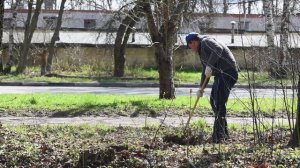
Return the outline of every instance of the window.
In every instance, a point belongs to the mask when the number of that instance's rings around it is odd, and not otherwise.
[[[275,23],[274,24],[274,28],[276,33],[282,32],[281,31],[281,23],[279,22]]]
[[[94,19],[85,19],[84,22],[84,28],[91,29],[95,29],[96,27],[96,20]]]
[[[55,16],[47,16],[43,17],[45,25],[45,28],[52,29],[54,29],[56,27],[57,21],[57,17]]]
[[[18,7],[16,8],[21,9],[25,9],[25,4],[24,0],[20,0],[18,4]],[[27,7],[28,9],[28,5],[27,3]]]
[[[53,10],[53,9],[55,2],[54,0],[45,0],[44,5],[45,3],[45,9],[48,10]]]
[[[4,29],[8,29],[11,28],[12,24],[12,18],[4,18],[3,23],[3,27]]]
[[[250,22],[249,21],[245,21],[244,23],[244,21],[240,21],[239,23],[238,21],[238,29],[244,31],[248,31],[249,30],[249,26]]]
[[[209,29],[210,25],[210,23],[208,22],[200,22],[199,25],[200,29],[205,29],[203,30],[208,29]]]

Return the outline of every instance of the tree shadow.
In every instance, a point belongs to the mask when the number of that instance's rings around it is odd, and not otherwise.
[[[113,109],[111,108],[117,109],[117,108],[114,104],[102,105],[85,104],[81,106],[76,108],[72,108],[64,111],[63,110],[57,111],[49,115],[49,117],[70,117],[87,116],[93,116],[102,114],[101,111],[102,110],[109,109],[107,108]]]
[[[159,114],[159,113],[150,107],[146,104],[145,105],[145,100],[137,100],[135,101],[131,101],[131,105],[134,107],[138,107],[130,114],[130,117],[137,117],[141,114],[142,114],[146,115],[150,117],[154,117],[154,118],[160,115]]]
[[[81,76],[69,75],[65,75],[53,73],[51,73],[44,75],[47,77],[51,77],[68,78],[72,78],[85,79],[89,79],[103,82],[104,81],[118,81],[139,80],[157,80],[157,78],[151,77],[120,77],[115,77],[110,75],[96,76]]]
[[[155,117],[160,116],[159,112],[156,111],[150,107],[142,100],[136,100],[138,101],[133,101],[127,104],[126,103],[118,102],[113,102],[109,104],[101,105],[86,103],[78,107],[69,109],[67,110],[56,110],[54,113],[53,111],[48,114],[49,117],[72,117],[85,116],[89,116],[108,115],[106,116],[115,115],[124,115],[132,117],[137,117],[142,114],[142,115],[146,115],[150,117]],[[122,113],[125,112],[124,114]]]

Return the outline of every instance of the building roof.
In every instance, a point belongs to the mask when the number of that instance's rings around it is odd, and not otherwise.
[[[110,45],[114,44],[116,33],[111,33],[91,31],[60,31],[60,39],[56,44],[65,44],[69,45],[73,44],[95,46],[106,45]],[[266,35],[262,33],[254,33],[234,34],[234,43],[231,43],[232,34],[214,33],[216,34],[206,34],[222,42],[230,47],[267,47],[267,42]],[[152,44],[150,36],[148,33],[141,33],[137,32],[135,35],[135,41],[132,41],[132,33],[127,44],[137,46],[144,47],[150,47]],[[53,32],[48,30],[46,31],[40,30],[36,30],[33,36],[32,43],[39,44],[45,44],[50,43]],[[300,48],[300,37],[298,33],[290,33],[290,48]],[[14,33],[15,43],[23,43],[23,31],[19,30]],[[185,36],[188,34],[178,34],[177,46],[181,46],[185,45]],[[3,34],[3,43],[6,44],[8,43],[9,32],[5,31]],[[280,35],[276,33],[275,38],[275,45],[279,46]]]

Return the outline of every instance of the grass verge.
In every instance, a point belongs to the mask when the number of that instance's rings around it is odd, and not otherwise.
[[[61,74],[58,76],[54,76],[56,75],[50,77],[40,76],[40,71],[39,67],[32,67],[27,70],[29,73],[25,75],[24,74],[14,75],[0,75],[0,81],[4,82],[11,81],[21,81],[52,82],[116,82],[125,81],[140,82],[145,81],[158,83],[159,75],[156,69],[130,68],[125,68],[125,76],[122,78],[117,78],[112,76],[111,73],[108,73],[102,70],[96,70],[89,67],[83,66],[83,68],[76,71],[54,71],[53,74]],[[287,79],[279,80],[270,78],[267,72],[263,72],[249,71],[249,79],[247,71],[240,71],[239,74],[239,79],[237,84],[247,85],[250,81],[251,84],[254,83],[261,85],[275,85],[280,86],[282,82],[282,86],[291,84],[291,80]],[[185,83],[199,83],[201,72],[196,70],[176,70],[174,78],[176,84]]]
[[[58,117],[65,116],[96,115],[116,115],[133,116],[144,115],[157,116],[165,114],[172,115],[183,115],[187,114],[190,108],[194,104],[195,98],[194,96],[191,100],[189,96],[179,96],[173,100],[161,100],[154,96],[125,95],[83,94],[55,94],[35,93],[33,94],[1,94],[0,101],[0,114],[3,116],[7,115],[28,116],[54,116]],[[282,98],[273,99],[271,98],[257,98],[254,103],[254,107],[252,108],[252,103],[249,98],[241,98],[239,99],[230,99],[227,105],[228,111],[228,115],[239,116],[251,116],[253,108],[255,112],[268,116],[283,116],[287,115],[283,111],[289,110],[290,112],[296,110],[295,104],[297,100],[287,99],[285,104]],[[200,101],[196,110],[196,115],[208,115],[212,114],[208,96],[200,99]]]

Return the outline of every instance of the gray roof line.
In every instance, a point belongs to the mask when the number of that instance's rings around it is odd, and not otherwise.
[[[56,45],[67,44],[89,45],[94,46],[110,45],[114,44],[116,33],[110,33],[90,31],[60,31],[60,42],[59,40]],[[232,34],[227,34],[216,33],[214,34],[206,34],[231,47],[267,47],[267,42],[266,35],[262,33],[254,33],[236,34],[234,37],[234,43],[231,43]],[[132,35],[131,33],[128,44],[130,46],[152,46],[150,35],[148,33],[144,33],[136,32],[135,35],[135,41],[131,43]],[[46,44],[50,42],[54,31],[37,30],[33,36],[32,43],[40,44]],[[290,33],[290,48],[300,48],[300,37],[298,33]],[[23,31],[16,31],[14,35],[15,43],[23,43]],[[176,45],[181,46],[185,45],[185,36],[188,34],[178,34],[178,37]],[[3,44],[8,43],[8,31],[4,31],[3,36]],[[275,45],[279,46],[280,35],[276,34],[275,37]]]

